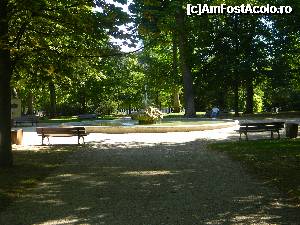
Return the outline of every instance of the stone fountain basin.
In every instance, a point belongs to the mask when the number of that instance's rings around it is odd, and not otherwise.
[[[87,132],[90,133],[104,133],[113,134],[134,133],[157,133],[176,132],[180,132],[201,131],[217,129],[233,127],[237,125],[236,122],[225,122],[223,123],[210,124],[192,125],[187,125],[167,126],[161,125],[149,126],[145,125],[131,126],[85,126]]]

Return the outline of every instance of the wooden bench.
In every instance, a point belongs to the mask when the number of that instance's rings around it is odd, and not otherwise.
[[[35,123],[36,127],[38,122],[38,117],[35,115],[24,115],[26,116],[22,116],[14,119],[14,122],[17,127],[19,125],[17,124],[27,123],[31,123],[31,124],[33,127]]]
[[[242,136],[240,135],[245,134],[246,138],[247,141],[248,139],[248,132],[271,132],[271,138],[272,140],[274,136],[274,132],[278,133],[277,134],[278,139],[280,139],[280,135],[279,131],[284,128],[284,122],[260,122],[250,123],[246,122],[248,123],[240,123],[240,127],[239,130],[236,131],[239,132],[240,136],[239,140],[241,140]]]
[[[80,144],[80,137],[83,141],[83,145],[85,143],[84,141],[84,137],[88,135],[86,132],[85,127],[38,127],[37,126],[36,131],[39,136],[42,136],[42,145],[44,145],[44,139],[47,138],[49,144],[49,137],[68,137],[77,136],[78,138],[78,144]]]

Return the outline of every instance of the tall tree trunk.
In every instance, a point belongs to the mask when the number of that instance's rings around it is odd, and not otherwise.
[[[239,116],[239,84],[238,80],[235,80],[234,83],[234,106],[235,116]]]
[[[86,93],[85,88],[84,86],[80,88],[79,95],[79,99],[81,107],[80,111],[82,111],[79,113],[83,114],[86,113]]]
[[[56,116],[56,93],[55,86],[53,82],[54,81],[50,81],[49,83],[50,97],[50,117],[52,118]]]
[[[234,39],[235,45],[235,55],[236,61],[235,59],[234,75],[234,79],[233,83],[234,87],[234,106],[235,116],[239,116],[239,83],[240,81],[238,68],[240,63],[238,59],[240,46],[239,41],[238,34],[236,31]],[[233,28],[234,26],[234,30],[238,31],[238,18],[236,14],[233,17],[234,21]]]
[[[11,91],[10,82],[12,74],[12,66],[10,52],[9,48],[8,33],[8,17],[7,13],[8,7],[7,8],[8,0],[1,0],[0,3],[0,167],[7,167],[12,166],[13,162],[12,152],[11,145]]]
[[[175,113],[179,113],[180,111],[181,106],[180,101],[180,89],[179,87],[175,87],[173,90],[173,112]]]
[[[184,85],[184,89],[185,111],[185,116],[188,117],[195,117],[196,115],[194,99],[193,86],[193,82],[192,75],[190,67],[188,63],[188,42],[186,34],[187,32],[185,29],[184,16],[184,12],[181,8],[180,10],[176,16],[176,20],[178,31],[179,48],[180,58],[181,70],[182,70]]]
[[[227,95],[226,91],[227,91],[225,87],[220,87],[218,91],[217,92],[217,106],[222,110],[224,110],[226,107],[226,95]]]
[[[28,93],[27,100],[27,105],[28,109],[27,114],[28,114],[32,115],[33,113],[33,95],[30,91],[30,93]]]
[[[246,85],[246,109],[245,113],[249,114],[253,114],[254,100],[253,101],[254,96],[254,92],[253,81],[252,76],[249,76],[249,78]]]
[[[174,78],[178,77],[178,47],[177,38],[175,32],[173,34],[172,46],[173,44],[173,57],[172,61],[173,76]],[[176,84],[175,87],[173,89],[173,102],[173,112],[175,113],[179,113],[180,111],[180,105],[181,107],[180,100],[180,89]]]
[[[128,113],[131,114],[132,114],[132,110],[131,103],[129,103],[128,108]]]

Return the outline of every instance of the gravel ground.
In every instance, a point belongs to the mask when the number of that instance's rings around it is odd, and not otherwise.
[[[296,225],[300,224],[300,209],[286,202],[276,189],[267,186],[246,173],[242,165],[232,161],[225,155],[207,150],[207,143],[212,140],[221,140],[238,139],[232,128],[213,131],[200,132],[154,134],[123,134],[117,135],[99,134],[97,142],[90,141],[88,145],[72,154],[62,168],[58,169],[40,185],[21,198],[0,215],[0,225],[29,224],[92,224],[115,225],[185,225],[218,224],[277,224]]]

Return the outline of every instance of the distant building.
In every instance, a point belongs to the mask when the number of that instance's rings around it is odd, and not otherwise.
[[[17,93],[14,88],[11,95],[11,118],[13,119],[21,116],[21,100],[18,98]]]

